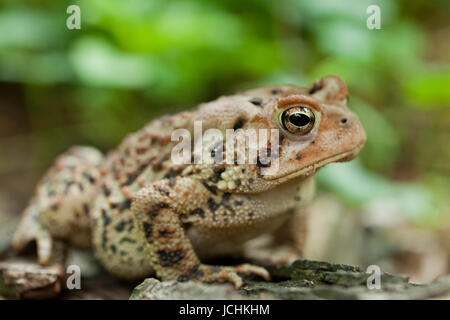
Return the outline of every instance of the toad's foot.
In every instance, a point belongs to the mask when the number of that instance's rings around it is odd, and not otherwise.
[[[14,236],[12,243],[13,248],[17,251],[19,251],[26,247],[29,242],[36,241],[37,247],[38,262],[42,265],[49,265],[52,255],[53,242],[50,233],[39,223],[39,211],[37,205],[32,203],[26,210],[22,220]]]
[[[178,279],[180,281],[186,281],[190,279],[197,280],[205,282],[232,283],[235,287],[237,289],[241,288],[243,284],[243,280],[239,274],[245,275],[256,276],[260,277],[267,281],[271,280],[270,279],[270,274],[265,268],[254,265],[248,264],[242,264],[234,267],[232,266],[218,266],[200,265],[193,270],[191,270],[190,276],[185,275],[181,275]]]

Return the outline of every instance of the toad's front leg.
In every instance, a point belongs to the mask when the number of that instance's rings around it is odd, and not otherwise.
[[[172,280],[185,281],[192,279],[207,282],[232,282],[238,289],[242,284],[242,280],[238,273],[258,275],[268,280],[270,274],[263,268],[247,264],[240,265],[235,267],[225,266],[214,266],[202,264],[196,254],[182,224],[194,215],[202,220],[203,224],[213,224],[217,223],[214,210],[210,210],[211,206],[211,201],[215,201],[211,192],[200,182],[194,179],[185,177],[183,178],[177,177],[156,182],[140,191],[132,205],[132,209],[137,219],[142,235],[147,241],[150,262],[156,271],[158,277],[164,280]],[[215,197],[222,196],[216,193]]]

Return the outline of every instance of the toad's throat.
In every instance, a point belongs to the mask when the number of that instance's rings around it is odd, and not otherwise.
[[[313,174],[320,168],[330,163],[335,162],[339,162],[348,161],[353,159],[357,156],[364,145],[364,143],[358,145],[354,148],[349,151],[330,156],[320,160],[315,163],[305,167],[300,170],[288,173],[282,176],[268,175],[264,176],[264,179],[269,180],[278,180],[279,184],[289,180],[303,176],[305,177],[309,176]]]

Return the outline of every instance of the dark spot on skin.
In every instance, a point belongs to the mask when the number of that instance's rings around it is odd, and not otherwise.
[[[229,211],[230,211],[232,216],[234,217],[236,214],[233,208],[232,206],[231,208],[231,206],[227,204],[223,204],[223,207]]]
[[[254,216],[254,212],[252,211],[248,213],[249,218],[250,217],[253,217]]]
[[[89,215],[89,211],[90,211],[88,204],[84,203],[86,204],[83,204],[83,210],[86,216]]]
[[[164,176],[165,179],[174,178],[177,176],[179,176],[181,174],[182,168],[178,168],[180,169],[172,169],[167,172]]]
[[[163,162],[165,162],[169,160],[171,155],[170,153],[166,154],[161,158],[162,163]],[[169,139],[170,141],[170,138]]]
[[[201,180],[202,183],[206,189],[212,193],[212,194],[217,195],[217,187],[213,185],[209,185],[206,181],[207,180]]]
[[[143,251],[143,247],[141,246],[137,248],[138,253],[139,252],[142,252]]]
[[[323,87],[321,82],[315,82],[311,88],[308,93],[311,95],[318,91],[322,89],[322,87]]]
[[[110,190],[107,186],[103,184],[102,187],[103,195],[104,193],[105,197],[109,197],[111,195],[111,191]]]
[[[159,191],[162,195],[169,196],[169,192],[161,187],[159,186],[156,187],[157,191]]]
[[[51,197],[55,196],[56,194],[57,193],[53,190],[49,190],[51,191],[48,191],[48,196]]]
[[[84,186],[80,183],[78,183],[78,185],[80,192],[83,192],[84,190]]]
[[[222,270],[220,267],[214,266],[210,268],[211,273],[220,273]]]
[[[158,217],[160,210],[163,209],[169,208],[169,205],[163,202],[156,204],[152,206],[148,212],[148,216],[152,219],[156,219],[156,217]]]
[[[178,282],[185,282],[189,281],[189,277],[185,275],[180,275],[177,279]]]
[[[161,202],[153,206],[152,211],[154,212],[158,212],[162,209],[170,208],[169,207],[169,205],[163,202]]]
[[[102,209],[101,213],[102,213],[103,224],[105,227],[109,225],[111,221],[111,219],[108,215],[106,211],[107,210]]]
[[[143,225],[145,235],[146,239],[149,239],[152,235],[152,225],[150,223],[144,222]]]
[[[117,250],[116,246],[115,245],[111,245],[110,248],[113,254],[115,254]]]
[[[209,208],[211,212],[215,212],[219,207],[219,203],[218,205],[214,200],[215,199],[209,198],[207,200],[208,208]]]
[[[276,95],[276,94],[280,94],[281,92],[281,90],[279,89],[272,89],[271,92],[271,94]]]
[[[128,186],[134,183],[134,182],[137,178],[139,174],[139,172],[134,172],[136,173],[133,173],[127,176],[127,180],[121,185],[123,186]]]
[[[237,130],[242,128],[246,122],[246,119],[242,118],[238,118],[235,123],[233,127],[234,130]]]
[[[119,232],[122,232],[125,228],[127,224],[127,222],[123,221],[119,223],[115,226],[115,230]]]
[[[158,138],[156,137],[152,137],[151,141],[150,139],[150,144],[153,145],[155,145],[159,143],[160,142]]]
[[[107,236],[106,229],[103,229],[102,236],[102,247],[104,251],[106,251],[106,247],[108,240]]]
[[[148,214],[150,218],[151,219],[153,220],[157,218],[159,214],[159,211],[154,212],[150,211],[150,213]]]
[[[121,185],[123,186],[127,186],[133,184],[134,182],[142,173],[147,167],[148,165],[148,163],[144,163],[138,167],[136,171],[131,174],[127,176],[127,180]]]
[[[214,175],[209,179],[213,182],[218,182],[221,178],[221,174],[225,171],[225,167],[215,167],[214,170]]]
[[[87,172],[85,171],[82,172],[83,177],[84,177],[88,180],[90,184],[95,184],[96,180],[94,177]]]
[[[50,207],[51,210],[56,211],[59,209],[59,203],[54,203],[56,204],[52,204]]]
[[[200,270],[200,266],[199,264],[195,264],[189,271],[189,275],[193,278],[199,278],[203,276],[204,274],[202,270]]]
[[[229,221],[228,218],[224,218],[223,222],[224,220],[224,224],[228,224]]]
[[[184,258],[184,254],[182,250],[158,250],[157,253],[159,257],[159,261],[162,267],[170,267],[179,262]]]
[[[271,149],[269,148],[266,149],[266,154],[264,154],[261,152],[260,152],[261,154],[259,154],[257,159],[256,164],[259,168],[264,167],[270,167],[271,163]]]
[[[202,218],[205,218],[205,214],[204,210],[200,208],[197,208],[193,210],[190,213],[190,215],[198,215]]]
[[[235,200],[234,203],[236,206],[241,206],[243,204],[243,200]]]
[[[241,186],[241,180],[239,179],[237,179],[234,181],[236,186],[238,187]]]
[[[301,197],[299,196],[295,196],[294,199],[296,201],[300,201],[301,199]]]
[[[115,179],[118,180],[119,180],[120,176],[118,169],[117,171],[116,163],[113,163],[112,166],[111,170]]]
[[[128,254],[126,252],[122,250],[122,251],[119,252],[120,256],[125,256]]]
[[[282,134],[279,134],[279,143],[278,141],[279,145],[280,147],[283,143],[286,137]]]
[[[257,106],[261,106],[262,102],[262,99],[257,97],[253,97],[255,98],[252,98],[249,102]]]
[[[141,155],[145,153],[148,149],[147,147],[142,146],[138,146],[137,148],[136,146],[135,152],[136,150],[136,154]]]
[[[208,206],[210,210],[214,213],[220,206],[223,206],[223,208],[229,211],[234,217],[236,214],[232,206],[231,207],[228,203],[231,197],[231,193],[227,192],[226,191],[223,195],[220,203],[217,203],[211,198],[208,199]],[[215,216],[214,214],[213,219],[215,222]]]
[[[156,160],[152,162],[152,167],[153,171],[155,171],[156,172],[161,170],[162,168],[162,163],[164,162]]]
[[[128,230],[126,231],[131,232],[134,228],[134,220],[132,219],[130,219],[128,223],[129,225]]]
[[[66,186],[64,192],[64,194],[67,194],[70,188],[74,183],[73,181],[68,181],[67,183],[66,181]]]
[[[315,140],[314,140],[310,143],[315,144]]]
[[[135,240],[128,237],[124,237],[118,242],[121,243],[126,243],[124,242],[132,243],[136,243],[136,241]]]
[[[175,177],[169,177],[168,182],[169,187],[173,188],[175,186],[176,182],[176,181]]]
[[[160,229],[159,231],[159,235],[162,237],[167,237],[169,235],[169,231],[168,230],[164,228],[165,229]]]
[[[300,152],[297,152],[296,155],[295,159],[296,157],[296,160],[301,160],[302,156]]]
[[[125,210],[130,209],[132,200],[131,199],[127,199],[122,202],[118,203],[113,203],[109,206],[113,209],[117,209],[121,212],[123,212]]]
[[[226,191],[223,195],[223,196],[222,200],[227,202],[227,200],[228,202],[231,196],[231,193],[227,192]]]
[[[249,180],[248,180],[251,185],[254,181],[254,179],[253,178],[249,178]]]

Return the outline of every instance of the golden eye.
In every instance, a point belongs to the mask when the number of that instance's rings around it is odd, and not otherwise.
[[[280,121],[283,127],[288,131],[293,134],[299,134],[303,135],[309,133],[313,129],[315,121],[315,114],[310,108],[301,106],[296,106],[290,108],[286,110],[280,114]]]

